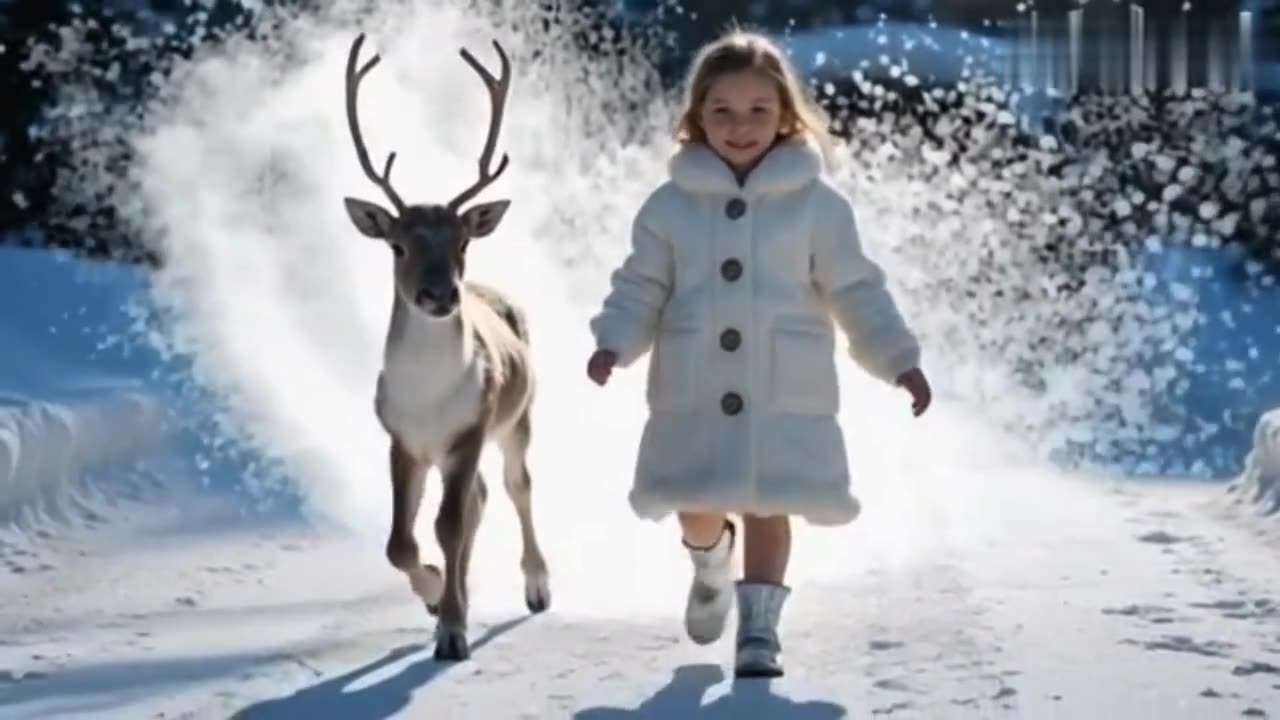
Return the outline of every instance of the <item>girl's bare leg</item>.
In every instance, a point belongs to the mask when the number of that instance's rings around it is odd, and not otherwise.
[[[726,520],[726,515],[715,513],[679,513],[679,519],[682,530],[682,538],[685,544],[693,548],[707,548],[715,544],[720,537]]]
[[[791,531],[790,518],[786,516],[757,517],[748,515],[744,517],[744,580],[748,582],[762,582],[776,584],[783,584],[788,566],[791,549]]]

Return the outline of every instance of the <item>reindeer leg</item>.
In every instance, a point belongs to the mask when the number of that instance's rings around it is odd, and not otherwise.
[[[474,524],[471,535],[466,541],[462,551],[459,577],[464,605],[469,609],[469,571],[476,532],[481,522],[487,501],[487,487],[482,473],[477,471],[475,475],[472,502],[475,507],[471,509],[475,513]]]
[[[467,625],[466,566],[478,522],[482,503],[477,481],[480,452],[484,440],[483,427],[478,425],[460,435],[451,448],[443,472],[443,495],[435,522],[436,535],[445,559],[444,586],[437,623],[435,656],[437,660],[466,660],[470,654],[466,633]]]
[[[434,613],[443,591],[443,584],[438,567],[420,564],[419,549],[413,534],[413,530],[423,494],[426,474],[430,466],[429,462],[419,460],[406,450],[393,438],[391,445],[390,460],[393,505],[391,526],[385,553],[391,565],[408,575],[412,591],[419,596],[430,613]]]
[[[504,462],[504,487],[516,510],[521,528],[522,544],[521,568],[525,578],[525,602],[530,611],[536,613],[546,610],[550,604],[550,591],[547,565],[539,546],[533,522],[531,506],[531,478],[528,470],[526,457],[531,438],[531,418],[527,409],[500,444]]]

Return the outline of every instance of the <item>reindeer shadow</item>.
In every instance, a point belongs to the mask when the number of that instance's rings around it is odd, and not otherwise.
[[[338,676],[325,679],[313,685],[299,689],[288,696],[262,701],[241,709],[232,716],[236,720],[281,720],[299,718],[337,717],[346,720],[380,720],[394,716],[408,706],[415,691],[456,664],[435,661],[430,644],[414,643],[395,648],[381,658]],[[426,652],[425,656],[393,676],[355,690],[346,690],[347,686],[389,665],[419,652]],[[470,646],[473,652],[532,617],[522,616],[491,627]]]
[[[764,718],[794,720],[835,720],[848,717],[847,709],[837,704],[820,700],[799,702],[773,694],[769,680],[759,679],[735,680],[729,693],[703,707],[701,703],[706,691],[724,679],[724,670],[716,664],[683,665],[676,669],[670,682],[635,708],[598,707],[581,710],[573,716],[574,720],[751,720]]]

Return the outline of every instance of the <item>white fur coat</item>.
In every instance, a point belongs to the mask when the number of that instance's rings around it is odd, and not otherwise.
[[[920,348],[889,294],[881,268],[863,254],[850,200],[823,175],[820,149],[805,140],[788,140],[772,148],[740,187],[727,165],[700,143],[682,146],[669,162],[670,179],[648,196],[634,221],[630,252],[611,278],[611,289],[590,325],[598,347],[615,350],[624,369],[651,350],[647,395],[651,413],[643,432],[630,502],[638,516],[656,520],[675,510],[801,515],[814,524],[835,525],[854,521],[861,505],[851,492],[845,442],[835,417],[839,409],[832,314],[849,340],[852,359],[874,376],[889,383],[919,362]]]

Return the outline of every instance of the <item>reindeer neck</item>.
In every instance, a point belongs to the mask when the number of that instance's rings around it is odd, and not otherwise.
[[[445,320],[432,319],[409,307],[397,294],[394,299],[386,340],[385,361],[389,364],[398,360],[429,364],[465,361],[474,351],[474,339],[470,321],[461,310]]]

